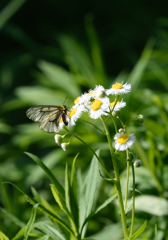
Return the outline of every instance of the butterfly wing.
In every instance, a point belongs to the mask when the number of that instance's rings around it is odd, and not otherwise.
[[[27,117],[36,122],[39,122],[39,125],[41,129],[42,130],[49,133],[57,132],[59,128],[59,123],[63,113],[63,107],[61,106],[36,106],[28,109],[26,113],[27,115]]]

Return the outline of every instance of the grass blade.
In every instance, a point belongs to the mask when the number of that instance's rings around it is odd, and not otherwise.
[[[32,229],[36,216],[36,211],[39,205],[39,203],[38,203],[34,205],[32,210],[30,218],[25,229],[24,240],[27,240],[30,232]]]
[[[42,161],[36,156],[30,153],[26,152],[24,153],[26,154],[38,164],[45,172],[53,183],[58,191],[59,191],[60,196],[63,202],[64,201],[65,203],[65,197],[64,199],[65,193],[64,188],[62,186],[52,173]]]

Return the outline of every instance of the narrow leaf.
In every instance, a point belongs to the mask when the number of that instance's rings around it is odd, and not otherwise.
[[[68,240],[64,235],[56,226],[56,225],[51,222],[47,221],[41,221],[36,223],[35,222],[34,227],[40,230],[52,238],[52,239],[57,240]]]
[[[25,231],[25,227],[23,228],[21,228],[12,239],[12,240],[16,240],[21,239],[22,236],[23,238]]]
[[[15,216],[4,209],[2,208],[0,208],[0,209],[7,217],[9,219],[18,226],[20,227],[24,227],[25,225],[25,223],[21,221]]]
[[[71,211],[70,206],[70,184],[69,179],[68,168],[68,164],[66,164],[65,173],[65,199],[66,205],[69,211]]]
[[[44,236],[36,239],[39,240],[48,240],[49,238],[49,236],[47,235]]]
[[[73,160],[71,172],[71,187],[74,183],[75,185],[77,181],[76,172],[75,165],[77,157],[78,157],[79,153],[78,153]]]
[[[2,11],[1,9],[0,16],[0,29],[4,26],[7,21],[13,16],[26,1],[27,0],[12,0],[14,1],[10,1]]]
[[[52,212],[51,212],[43,206],[40,203],[38,209],[39,207],[39,211],[40,210],[44,213],[46,214],[52,219],[58,223],[65,229],[70,233],[73,234],[73,232],[71,228],[60,218],[57,216]],[[10,182],[5,182],[10,184],[12,185],[17,189],[25,196],[27,200],[30,204],[34,205],[39,202],[36,201],[36,200],[26,194],[18,187],[14,184]]]
[[[52,212],[56,215],[58,216],[56,210],[48,203],[50,202],[48,202],[39,194],[37,192],[33,187],[31,187],[32,193],[33,195],[35,200],[41,204],[47,209],[51,212]]]
[[[26,154],[38,164],[45,172],[53,183],[58,190],[63,201],[64,201],[65,197],[64,199],[65,193],[64,188],[62,186],[52,173],[42,161],[36,156],[30,153],[26,152],[24,153]]]
[[[86,223],[96,214],[104,208],[116,198],[118,194],[116,194],[112,196],[104,201],[104,203],[102,204],[95,210],[86,218],[82,228],[83,228]]]
[[[97,186],[99,181],[98,182],[99,176],[99,164],[96,157],[95,158],[95,154],[90,165],[89,170],[85,178],[85,182],[84,183],[80,194],[79,205],[79,211],[80,229],[80,233],[82,229],[85,221],[86,217],[90,216],[89,215],[92,211],[92,209],[94,202],[95,199]],[[83,234],[82,232],[83,236],[86,229],[86,226],[84,230],[83,228]],[[98,154],[99,154],[99,150],[95,152]]]
[[[127,239],[125,240],[132,240],[137,238],[145,229],[147,224],[147,219],[142,226],[131,236]]]
[[[158,240],[158,233],[157,228],[157,224],[155,224],[155,240]]]
[[[79,206],[78,197],[78,182],[77,175],[75,167],[76,160],[79,154],[80,153],[78,153],[73,160],[71,172],[70,189],[70,204],[71,210],[75,223],[78,229],[79,223],[79,208],[78,204]]]
[[[60,194],[58,190],[55,186],[55,185],[52,184],[50,185],[52,193],[55,199],[59,206],[65,213],[69,214],[68,207],[67,209],[66,205],[64,201],[63,202],[60,196]]]
[[[32,210],[30,218],[25,229],[24,240],[27,240],[30,232],[32,230],[33,224],[35,220],[36,216],[36,212],[37,208],[39,205],[39,203],[38,203],[34,205]]]
[[[38,63],[38,66],[42,71],[49,79],[52,82],[58,87],[59,87],[68,93],[69,93],[69,95],[73,97],[76,96],[80,95],[80,90],[78,85],[76,84],[74,76],[63,68],[55,64],[50,63],[45,61],[40,60]]]
[[[9,240],[9,239],[4,233],[0,231],[0,240]]]

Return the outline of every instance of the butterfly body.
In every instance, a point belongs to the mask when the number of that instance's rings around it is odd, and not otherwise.
[[[39,105],[41,106],[30,107],[27,111],[26,113],[27,117],[36,122],[39,122],[39,125],[40,129],[46,132],[51,133],[57,132],[59,129],[59,124],[61,120],[63,121],[65,125],[68,125],[68,123],[66,119],[67,109],[67,108],[65,105],[61,106],[55,105],[57,106],[51,105],[52,106]]]

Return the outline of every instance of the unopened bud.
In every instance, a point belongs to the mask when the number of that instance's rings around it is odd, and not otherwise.
[[[140,123],[143,123],[145,120],[144,116],[141,114],[137,117],[137,121]]]
[[[63,138],[62,135],[58,134],[57,134],[54,136],[56,144],[58,144],[58,146],[60,146]]]
[[[134,162],[134,167],[138,168],[142,166],[143,164],[142,160],[139,160],[139,159]]]
[[[116,111],[113,111],[112,114],[113,117],[118,117],[120,114],[120,110]]]
[[[67,151],[69,147],[69,143],[63,143],[62,142],[61,147],[64,151]]]
[[[121,127],[118,131],[119,133],[124,132],[124,129],[122,128]]]

